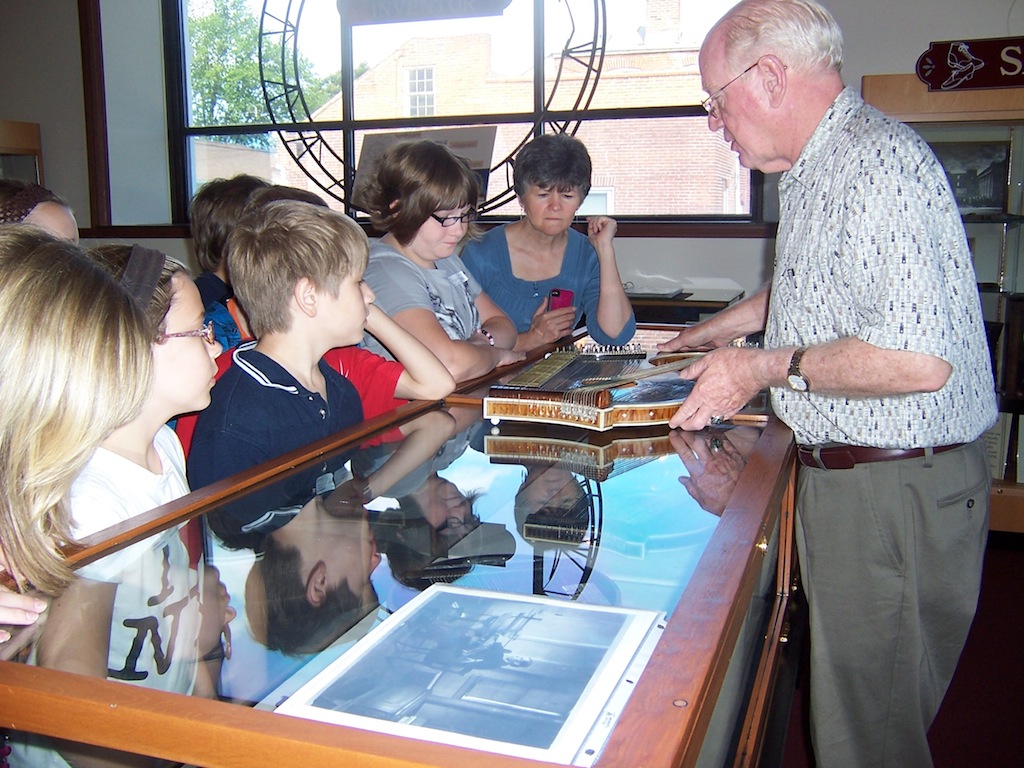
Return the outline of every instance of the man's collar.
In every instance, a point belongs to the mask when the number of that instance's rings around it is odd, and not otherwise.
[[[858,93],[849,87],[845,87],[838,95],[826,111],[821,120],[804,147],[792,168],[783,174],[780,185],[787,183],[802,183],[801,178],[808,168],[814,168],[823,156],[832,151],[835,136],[849,120],[852,114],[864,104]]]

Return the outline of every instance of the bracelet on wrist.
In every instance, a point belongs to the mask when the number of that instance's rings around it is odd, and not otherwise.
[[[229,624],[225,623],[216,645],[199,659],[203,662],[230,660],[232,651],[231,638],[231,632]]]
[[[481,327],[479,331],[488,341],[491,346],[495,346],[495,340],[493,335],[485,328]]]

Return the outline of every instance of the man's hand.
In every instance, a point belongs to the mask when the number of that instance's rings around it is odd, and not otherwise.
[[[680,372],[680,378],[696,380],[695,386],[668,423],[671,427],[694,431],[698,431],[713,423],[728,419],[740,410],[759,392],[768,385],[761,375],[763,350],[750,348],[725,347],[708,353]]]
[[[658,344],[657,349],[664,352],[687,351],[701,349],[717,348],[729,344],[731,340],[716,339],[711,336],[707,327],[702,322],[684,328],[672,339]]]
[[[760,430],[750,427],[737,427],[724,430],[710,430],[700,434],[688,432],[674,431],[668,436],[689,475],[679,477],[679,481],[703,509],[719,516],[723,513],[732,494],[739,477],[760,434]]]

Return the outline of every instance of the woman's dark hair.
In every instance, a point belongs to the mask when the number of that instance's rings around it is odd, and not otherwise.
[[[519,152],[514,161],[514,191],[521,198],[531,185],[561,191],[567,191],[578,188],[582,200],[590,192],[592,168],[591,159],[583,143],[567,133],[543,134],[532,140]]]
[[[277,184],[258,188],[251,194],[246,205],[246,213],[250,213],[252,209],[280,200],[292,200],[307,203],[321,207],[329,207],[326,201],[318,194],[309,190],[291,186]]]
[[[197,260],[201,269],[206,272],[213,272],[220,268],[225,259],[227,238],[242,216],[252,194],[259,189],[269,186],[269,182],[249,174],[240,174],[231,178],[218,178],[208,181],[197,191],[190,204],[190,227]]]

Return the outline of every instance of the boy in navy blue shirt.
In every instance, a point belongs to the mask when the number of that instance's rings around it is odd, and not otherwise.
[[[199,414],[188,458],[188,476],[195,489],[332,434],[396,405],[396,399],[441,399],[452,391],[456,383],[443,364],[422,344],[373,304],[374,294],[361,280],[368,258],[368,240],[360,227],[350,218],[326,208],[290,200],[270,203],[244,216],[228,239],[228,267],[235,292],[246,309],[256,341],[241,344],[232,355],[232,362],[213,388],[210,407]],[[355,346],[361,339],[365,328],[387,347],[399,362],[392,362]]]

